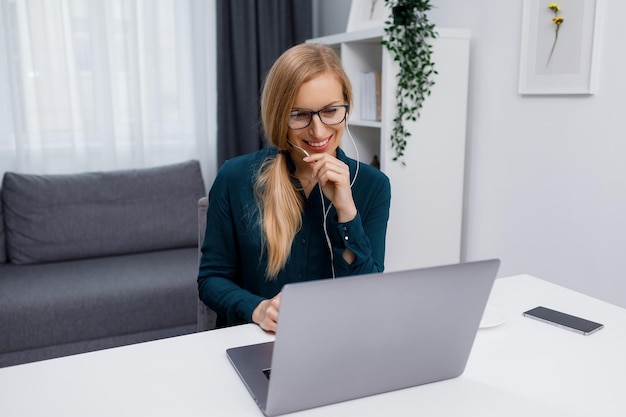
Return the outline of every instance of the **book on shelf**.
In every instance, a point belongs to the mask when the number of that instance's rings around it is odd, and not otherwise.
[[[369,71],[367,72],[362,72],[360,78],[360,116],[362,120],[368,120],[381,121],[381,75],[380,71]]]

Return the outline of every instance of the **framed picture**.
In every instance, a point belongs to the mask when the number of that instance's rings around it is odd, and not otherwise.
[[[594,94],[596,89],[600,19],[601,0],[561,0],[554,2],[543,0],[524,0],[520,65],[519,93],[524,95],[557,94]]]
[[[347,28],[347,32],[369,28],[383,26],[386,16],[385,0],[352,0]]]

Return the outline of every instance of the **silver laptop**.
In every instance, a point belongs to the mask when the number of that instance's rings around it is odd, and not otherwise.
[[[456,377],[463,374],[500,262],[496,259],[421,269],[306,282],[285,285],[281,299],[280,315],[275,342],[232,348],[227,350],[228,357],[263,413],[269,417]]]

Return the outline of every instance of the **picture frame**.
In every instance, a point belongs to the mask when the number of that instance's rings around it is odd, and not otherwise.
[[[598,57],[602,0],[561,0],[554,2],[543,0],[524,0],[521,42],[519,86],[519,93],[523,95],[590,95],[595,93],[597,89]]]
[[[364,29],[383,26],[386,16],[385,0],[352,0],[349,17],[347,25],[347,32],[351,32]]]

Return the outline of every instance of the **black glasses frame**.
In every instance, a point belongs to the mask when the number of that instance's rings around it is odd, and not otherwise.
[[[317,115],[323,124],[329,126],[337,125],[341,123],[346,119],[348,112],[349,104],[343,104],[339,105],[334,105],[325,107],[317,111],[302,110],[298,110],[299,113],[309,113],[309,121],[305,126],[296,128],[291,127],[288,122],[289,129],[296,130],[300,130],[309,127],[313,119],[313,115]],[[333,108],[338,108],[342,107],[346,110],[345,111],[343,118],[339,121],[335,123],[325,123],[320,114],[320,113],[326,110]]]

